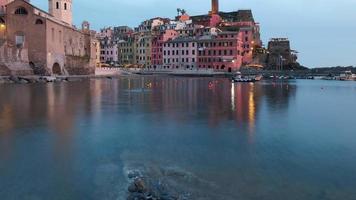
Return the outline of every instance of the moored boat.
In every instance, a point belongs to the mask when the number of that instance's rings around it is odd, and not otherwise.
[[[339,79],[343,81],[356,81],[356,74],[353,74],[352,71],[345,71],[342,75],[341,73]]]
[[[261,80],[262,78],[262,76],[261,75],[255,76],[244,76],[240,73],[242,72],[237,72],[235,76],[233,77],[232,78],[232,82],[236,83],[241,82],[256,82]]]

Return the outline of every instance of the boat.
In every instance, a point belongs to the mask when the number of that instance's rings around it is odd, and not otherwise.
[[[341,73],[339,79],[342,81],[356,81],[356,74],[353,74],[352,71],[345,71],[342,75]]]
[[[241,82],[243,83],[254,82],[260,81],[262,78],[262,76],[261,75],[257,76],[244,76],[240,73],[242,72],[237,72],[235,76],[232,77],[232,82],[236,83]]]
[[[322,80],[336,80],[336,77],[334,75],[330,74],[326,75],[328,76],[324,76],[323,75]]]

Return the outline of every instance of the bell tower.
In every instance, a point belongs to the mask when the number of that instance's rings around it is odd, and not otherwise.
[[[56,18],[70,25],[72,25],[72,0],[49,0],[49,13]]]
[[[212,7],[211,14],[218,14],[219,12],[219,0],[212,0]]]

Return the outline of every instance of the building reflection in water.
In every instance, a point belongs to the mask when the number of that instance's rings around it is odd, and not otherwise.
[[[259,84],[250,83],[248,84],[232,84],[231,89],[231,97],[232,104],[231,109],[234,114],[234,118],[237,124],[242,127],[246,127],[247,130],[250,135],[254,133],[255,129],[256,118],[257,112],[257,107],[259,104],[262,91],[261,90]]]
[[[288,107],[291,97],[294,97],[296,92],[296,85],[290,84],[287,82],[276,83],[266,82],[260,82],[262,83],[239,84],[232,84],[231,89],[231,109],[235,113],[234,118],[237,124],[243,127],[246,126],[249,133],[251,134],[255,132],[256,125],[258,116],[261,109],[268,109],[273,108],[272,112],[276,112],[280,113],[286,111],[287,111]],[[270,117],[268,116],[262,116],[265,117]]]
[[[250,133],[254,132],[255,125],[256,111],[254,95],[255,91],[254,90],[254,84],[250,84],[251,86],[248,94],[249,98],[248,103],[248,117],[249,131]]]
[[[246,84],[233,84],[227,79],[203,78],[157,77],[151,77],[123,77],[118,79],[108,80],[104,79],[70,83],[35,85],[0,85],[0,94],[8,94],[0,96],[0,137],[11,138],[11,134],[19,128],[30,127],[43,124],[50,130],[56,134],[58,145],[58,151],[65,153],[72,140],[79,122],[83,122],[98,125],[110,114],[114,113],[116,117],[124,117],[128,114],[134,114],[138,115],[149,114],[149,118],[143,119],[160,122],[164,120],[172,121],[176,123],[189,123],[195,120],[206,123],[211,127],[219,127],[230,121],[234,121],[236,125],[252,135],[255,131],[259,112],[266,107],[275,111],[287,110],[291,95],[295,96],[296,88],[294,84],[281,83],[277,84],[266,83]],[[2,149],[7,145],[1,145]]]

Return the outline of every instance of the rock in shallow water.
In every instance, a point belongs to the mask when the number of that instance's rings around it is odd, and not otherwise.
[[[156,181],[150,180],[143,178],[137,178],[129,185],[128,189],[129,195],[127,199],[130,200],[142,200],[140,199],[147,200],[178,200],[179,198],[169,192],[168,187],[160,181]]]
[[[143,193],[147,192],[147,188],[146,185],[147,185],[144,180],[140,178],[136,178],[133,183],[131,183],[128,189],[130,193],[134,192]]]
[[[142,177],[142,176],[140,172],[136,170],[131,170],[133,171],[129,171],[127,175],[127,176],[129,179],[133,179]]]

